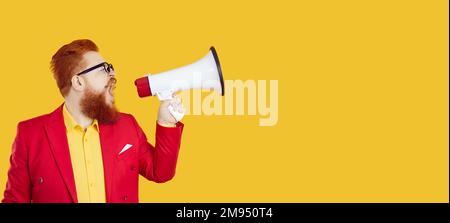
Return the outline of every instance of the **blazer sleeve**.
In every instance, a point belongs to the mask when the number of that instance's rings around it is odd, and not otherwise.
[[[133,117],[133,121],[138,135],[139,145],[138,150],[139,170],[139,174],[143,176],[147,179],[158,183],[162,183],[171,180],[175,174],[177,161],[180,148],[182,132],[184,127],[184,123],[178,122],[175,127],[163,127],[157,123],[156,126],[155,140],[156,138],[155,146],[151,145],[147,140],[146,135]]]
[[[16,136],[12,146],[12,152],[10,158],[10,167],[8,173],[8,177],[3,199],[2,202],[7,203],[27,203],[31,202],[31,188],[30,177],[28,169],[27,153],[27,149],[24,141],[23,134],[23,129],[20,123],[18,124]]]

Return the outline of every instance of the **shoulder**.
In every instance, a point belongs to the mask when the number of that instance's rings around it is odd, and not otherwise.
[[[133,115],[126,113],[119,113],[119,118],[115,124],[115,128],[123,133],[123,135],[129,135],[134,137],[141,138],[144,134],[142,129]]]
[[[47,123],[51,122],[52,123],[57,123],[63,120],[62,109],[63,104],[59,106],[53,111],[49,113],[41,115],[25,120],[19,122],[17,128],[20,129],[27,129],[34,130],[42,127]]]
[[[38,116],[25,120],[21,121],[18,123],[18,127],[19,129],[28,128],[38,128],[43,126],[46,121],[47,121],[50,114],[45,114],[43,115]]]
[[[123,127],[128,127],[126,128],[132,127],[136,128],[139,126],[138,123],[135,118],[132,114],[120,112],[119,114],[119,118],[116,123],[116,125]]]
[[[133,115],[132,114],[120,112],[119,114],[119,118],[118,121],[121,122],[136,122],[136,121]]]

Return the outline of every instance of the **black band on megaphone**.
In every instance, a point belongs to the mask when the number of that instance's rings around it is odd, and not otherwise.
[[[222,74],[221,67],[217,53],[213,45],[212,47],[211,45],[210,49],[214,57],[216,63],[217,69],[220,79],[222,96],[224,96],[224,82]]]

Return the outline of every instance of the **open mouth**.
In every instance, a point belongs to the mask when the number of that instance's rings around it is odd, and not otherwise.
[[[110,86],[108,90],[109,94],[112,96],[114,96],[114,91],[115,87],[114,86]]]
[[[116,87],[116,80],[117,79],[113,78],[109,80],[107,85],[104,87],[107,88],[108,93],[112,96],[114,96],[114,91]]]
[[[107,89],[108,93],[112,96],[114,96],[114,89],[117,88],[113,85],[111,85],[107,87]]]

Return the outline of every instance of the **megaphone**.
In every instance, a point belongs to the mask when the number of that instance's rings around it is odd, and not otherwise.
[[[150,74],[135,80],[135,83],[139,97],[156,96],[161,100],[165,100],[172,99],[172,94],[179,91],[193,89],[213,89],[223,96],[224,94],[224,81],[218,56],[214,47],[211,47],[207,55],[193,63],[188,65],[163,72],[156,74]],[[172,112],[173,110],[169,105],[169,110],[178,122],[184,114],[175,114],[178,112]]]

